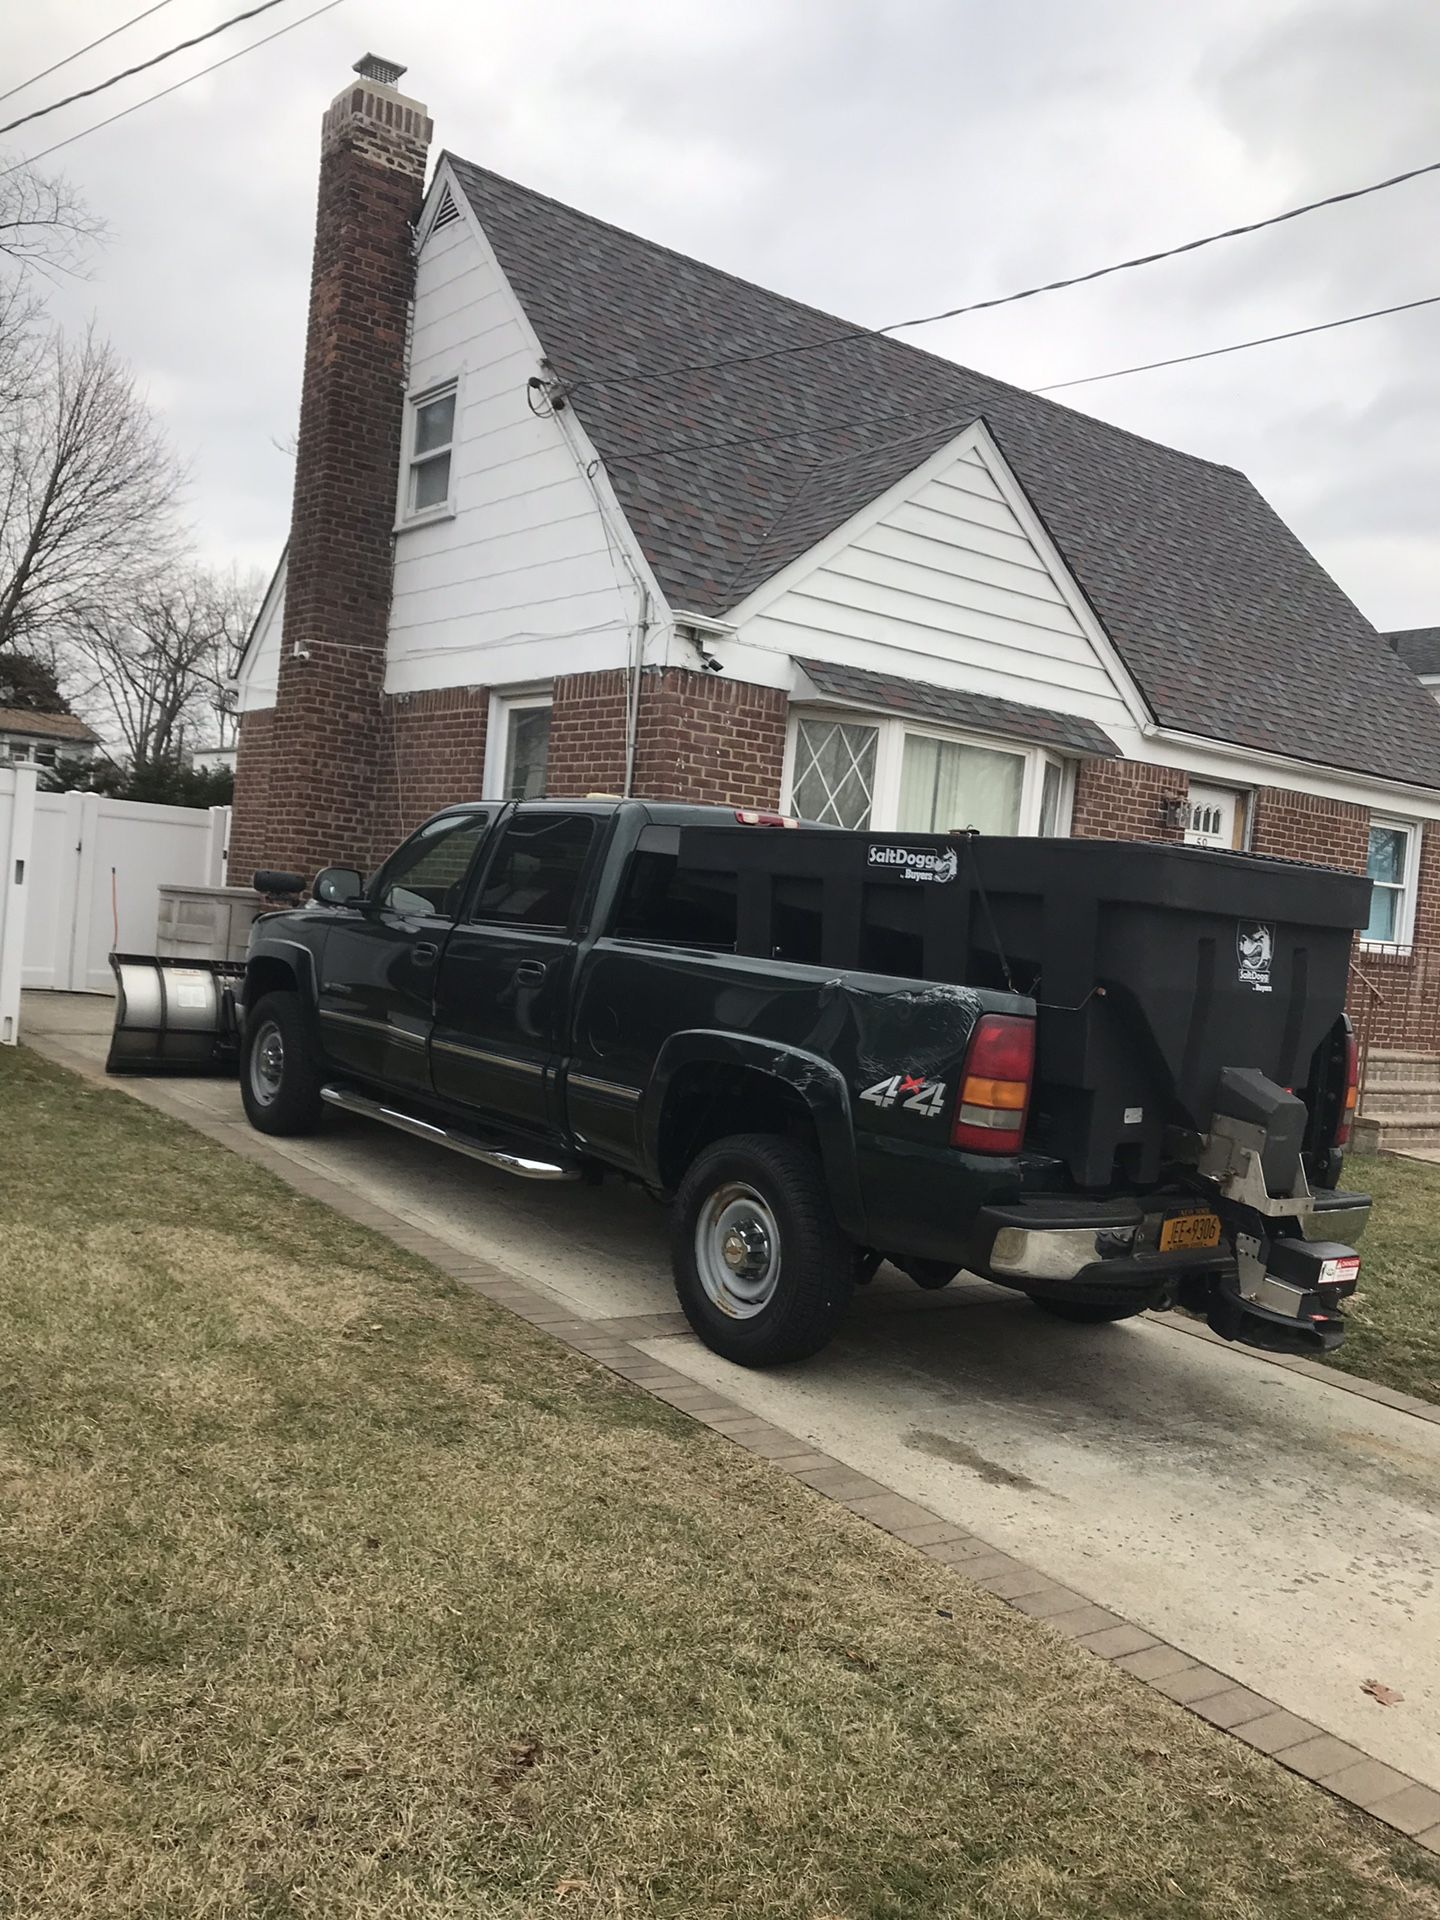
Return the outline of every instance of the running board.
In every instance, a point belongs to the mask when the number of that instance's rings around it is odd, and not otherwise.
[[[579,1167],[535,1158],[489,1145],[473,1136],[426,1121],[340,1086],[326,1085],[321,1088],[321,1099],[330,1105],[385,1124],[413,1136],[450,1149],[510,1175],[528,1179],[551,1181],[573,1181],[581,1178]]]

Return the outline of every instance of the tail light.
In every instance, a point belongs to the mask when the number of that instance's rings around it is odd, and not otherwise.
[[[1350,1142],[1359,1099],[1359,1047],[1354,1031],[1347,1026],[1345,1037],[1345,1088],[1343,1105],[1334,1143],[1337,1148],[1347,1147]]]
[[[962,1073],[960,1096],[951,1130],[951,1145],[974,1151],[1003,1154],[1016,1153],[1023,1141],[1034,1073],[1035,1049],[1035,1020],[1026,1017],[986,1014],[977,1022],[968,1047]]]
[[[769,827],[796,828],[801,824],[797,817],[786,816],[779,813],[746,809],[737,809],[734,816],[739,824]]]

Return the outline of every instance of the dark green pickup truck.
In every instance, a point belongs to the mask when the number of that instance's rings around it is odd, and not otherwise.
[[[452,807],[420,828],[371,878],[332,868],[316,877],[311,904],[257,921],[242,986],[240,1073],[249,1120],[271,1134],[318,1128],[328,1103],[533,1179],[633,1178],[671,1203],[679,1300],[701,1338],[730,1359],[757,1366],[815,1353],[883,1258],[931,1288],[966,1268],[1074,1321],[1114,1320],[1165,1304],[1200,1312],[1226,1337],[1294,1352],[1337,1345],[1369,1201],[1338,1186],[1357,1079],[1344,998],[1352,930],[1366,921],[1368,883],[1325,870],[1179,846],[849,833],[716,808],[593,799]]]

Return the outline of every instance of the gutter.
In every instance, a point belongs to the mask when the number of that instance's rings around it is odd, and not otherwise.
[[[1440,787],[1390,779],[1379,775],[1369,775],[1323,762],[1312,762],[1215,738],[1192,734],[1147,721],[1140,729],[1142,736],[1186,751],[1201,750],[1235,756],[1283,771],[1330,778],[1341,784],[1353,786],[1365,791],[1382,790],[1425,800],[1440,809]]]

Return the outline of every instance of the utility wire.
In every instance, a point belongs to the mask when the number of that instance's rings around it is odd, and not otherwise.
[[[283,0],[259,0],[259,4],[222,22],[202,33],[177,44],[92,86],[24,115],[0,127],[0,136],[6,135],[27,124],[81,100],[91,97],[112,87],[224,32],[281,4]]]
[[[342,4],[342,0],[326,0],[326,4],[235,52],[95,123],[0,171],[0,178],[23,167],[29,166],[148,105],[240,59]]]
[[[170,4],[172,0],[155,0],[155,3],[86,45],[0,94],[0,102],[33,85],[122,33]]]
[[[937,409],[896,409],[885,413],[857,416],[823,425],[806,425],[776,432],[710,441],[648,446],[634,452],[607,456],[606,465],[632,465],[649,459],[797,440],[820,439],[854,429],[861,430],[901,421],[922,425],[953,421],[958,429],[978,417],[974,404],[959,404]],[[1440,303],[1439,294],[1416,300],[1216,348],[1029,389],[1014,390],[1041,395],[1064,388],[1207,359],[1343,327]]]
[[[1218,357],[1255,347],[1325,332],[1369,320],[1440,303],[1440,294],[1384,308],[1236,343],[1221,347],[1049,384],[1031,390],[1039,394],[1110,380],[1134,374]]]
[[[1313,212],[1378,193],[1440,170],[1439,159],[1359,187],[1332,194],[1255,221],[1234,226],[1163,249],[1136,256],[1081,273],[876,328],[854,328],[802,343],[719,357],[709,361],[682,364],[651,372],[603,372],[579,379],[566,389],[574,394],[591,385],[620,385],[662,380],[684,374],[715,371],[733,365],[750,364],[809,352],[858,340],[873,341],[904,330],[1012,304],[1149,265],[1296,219]]]

